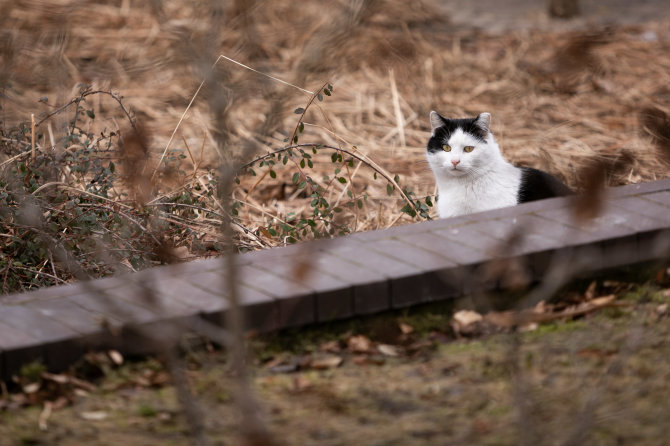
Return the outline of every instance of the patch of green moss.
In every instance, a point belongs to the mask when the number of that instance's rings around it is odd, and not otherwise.
[[[464,352],[471,353],[481,353],[486,351],[487,349],[483,341],[479,340],[459,340],[461,341],[452,342],[438,345],[439,352],[444,355],[453,355],[460,354]]]
[[[36,382],[40,380],[42,373],[46,372],[46,367],[42,363],[38,361],[34,361],[29,363],[25,364],[20,368],[19,375],[24,378],[31,382]]]
[[[140,416],[145,417],[154,417],[158,414],[158,410],[153,407],[153,406],[146,403],[142,403],[144,404],[140,404],[137,410],[137,414]]]
[[[523,335],[526,340],[533,340],[539,337],[554,333],[569,333],[580,329],[584,329],[587,325],[583,320],[571,320],[569,321],[560,321],[542,324],[535,330],[524,333]]]

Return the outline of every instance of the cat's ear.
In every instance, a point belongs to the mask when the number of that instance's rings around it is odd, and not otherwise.
[[[478,115],[476,119],[475,124],[487,134],[490,130],[491,117],[490,113],[485,112]]]
[[[435,111],[431,111],[430,114],[431,133],[434,135],[436,129],[443,126],[445,122],[444,118]]]

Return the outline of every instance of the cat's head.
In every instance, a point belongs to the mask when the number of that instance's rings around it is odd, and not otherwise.
[[[487,113],[481,113],[476,118],[456,119],[445,118],[433,110],[430,114],[431,136],[427,146],[427,157],[430,164],[435,173],[457,177],[464,176],[482,171],[486,167],[501,157],[499,148],[490,130],[491,115]]]

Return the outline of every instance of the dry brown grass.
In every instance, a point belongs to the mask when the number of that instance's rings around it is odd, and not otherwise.
[[[596,158],[619,166],[606,177],[609,186],[668,177],[667,166],[658,162],[653,131],[641,116],[650,109],[668,112],[670,61],[668,20],[637,27],[615,27],[588,33],[527,31],[491,36],[472,31],[452,31],[448,20],[430,0],[409,8],[398,0],[363,2],[336,1],[324,8],[320,2],[263,1],[226,3],[200,1],[131,2],[127,0],[106,4],[83,0],[48,1],[1,2],[3,46],[0,56],[0,80],[8,81],[2,101],[2,119],[6,127],[50,110],[76,96],[79,82],[120,93],[146,131],[151,157],[143,170],[153,172],[198,85],[205,78],[205,86],[180,124],[170,147],[187,155],[181,175],[162,176],[153,197],[163,198],[183,187],[199,183],[207,190],[211,173],[223,159],[235,158],[253,140],[269,148],[281,147],[298,122],[293,110],[306,105],[309,95],[223,60],[210,72],[209,67],[221,54],[311,91],[330,81],[335,94],[307,110],[302,141],[353,149],[370,158],[415,191],[418,197],[435,194],[432,177],[423,156],[431,108],[453,117],[488,111],[493,114],[493,129],[508,160],[554,172],[575,188],[584,185],[579,171]],[[244,226],[253,229],[266,225],[269,219],[309,211],[309,198],[292,189],[289,177],[280,173],[277,178],[244,177],[234,196],[247,204],[240,213]],[[349,171],[355,196],[370,195],[365,207],[341,219],[355,232],[413,221],[399,210],[403,202],[397,194],[386,196],[386,182],[372,180],[372,172],[364,164]],[[97,118],[89,123],[92,130],[126,131],[126,118],[116,103],[101,95],[90,98]],[[329,187],[329,200],[339,202],[345,187],[336,183]],[[65,126],[68,118],[61,114],[51,119],[54,130]],[[315,164],[316,173],[333,174],[329,162]],[[40,146],[50,145],[43,125]],[[643,39],[643,31],[653,31],[658,39]]]

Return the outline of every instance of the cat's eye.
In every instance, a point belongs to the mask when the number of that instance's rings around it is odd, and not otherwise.
[[[443,143],[442,148],[445,152],[449,152],[451,151],[451,147],[449,145],[445,144],[444,145]]]
[[[469,153],[473,151],[475,147],[473,146],[465,146],[464,149],[465,152]]]

